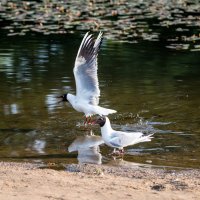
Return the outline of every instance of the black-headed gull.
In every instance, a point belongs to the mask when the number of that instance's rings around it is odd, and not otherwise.
[[[110,121],[108,117],[101,117],[97,119],[95,123],[100,125],[102,137],[106,145],[107,144],[109,146],[114,148],[114,154],[115,152],[115,148],[119,149],[121,151],[119,152],[124,152],[122,148],[128,146],[143,142],[151,141],[152,137],[151,137],[153,134],[146,135],[146,136],[141,132],[125,132],[113,130],[111,126]]]
[[[87,32],[84,37],[79,48],[77,56],[75,61],[75,65],[73,70],[76,84],[76,96],[69,93],[60,96],[62,99],[62,101],[68,101],[76,111],[85,113],[86,120],[85,123],[89,122],[91,120],[91,116],[95,114],[107,116],[109,114],[115,113],[115,110],[105,108],[98,106],[100,93],[98,78],[97,73],[97,67],[98,69],[97,60],[98,53],[102,40],[102,33],[100,32],[96,40],[94,39],[92,35]],[[90,118],[88,122],[88,117]]]

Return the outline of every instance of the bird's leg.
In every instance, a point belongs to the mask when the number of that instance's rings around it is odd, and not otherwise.
[[[96,124],[96,120],[92,120],[92,114],[89,119],[89,122],[87,122],[91,125],[95,125]]]
[[[88,124],[90,124],[90,126],[93,122],[92,123],[92,118],[93,117],[89,116]]]
[[[123,148],[121,149],[116,150],[115,147],[112,153],[112,155],[121,156],[125,155],[124,154],[124,149]]]
[[[84,125],[85,127],[88,123],[88,119],[86,115],[85,117]]]
[[[125,152],[123,148],[121,149],[119,149],[119,154],[123,160],[124,154]]]
[[[124,149],[122,148],[123,149],[119,149],[119,153],[122,155],[124,155]]]
[[[117,148],[114,148],[112,153],[109,155],[114,155],[115,156],[119,155],[119,151],[117,150],[115,149]]]
[[[95,125],[96,124],[96,120],[95,119],[91,121],[91,125]],[[92,118],[91,117],[91,119],[92,119]]]

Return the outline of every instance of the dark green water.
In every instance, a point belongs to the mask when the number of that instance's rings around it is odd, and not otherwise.
[[[104,40],[99,57],[99,77],[101,93],[100,105],[118,110],[118,114],[109,116],[114,128],[128,131],[135,130],[141,130],[148,133],[155,132],[155,137],[152,142],[140,144],[126,148],[125,161],[166,166],[200,168],[200,61],[198,52],[180,52],[167,50],[160,42],[151,43],[125,44]],[[83,120],[83,114],[76,112],[66,104],[56,104],[55,96],[68,92],[75,93],[75,85],[72,71],[75,58],[82,36],[72,35],[62,36],[47,36],[1,37],[0,42],[0,159],[12,161],[26,161],[43,163],[52,162],[65,164],[66,163],[77,163],[76,153],[67,153],[66,148],[77,136],[86,135],[90,131],[78,126]],[[112,149],[102,145],[101,150],[104,164],[112,159],[109,155]],[[97,126],[92,129],[96,135],[100,135],[100,130]]]

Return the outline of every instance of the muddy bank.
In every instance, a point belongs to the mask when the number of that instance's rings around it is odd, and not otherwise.
[[[123,198],[130,199],[181,199],[198,199],[200,195],[200,176],[199,170],[178,170],[180,171],[145,168],[132,168],[91,165],[68,165],[65,170],[59,171],[48,169],[40,169],[39,166],[27,163],[14,163],[0,162],[0,174],[1,178],[0,183],[0,199],[7,199],[57,199],[106,199],[110,198],[115,199]]]

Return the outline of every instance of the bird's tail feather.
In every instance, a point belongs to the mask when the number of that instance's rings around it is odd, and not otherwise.
[[[151,136],[154,134],[150,134],[145,136],[143,135],[136,140],[135,139],[133,143],[136,144],[144,142],[148,142],[152,140],[150,139],[154,138]]]
[[[112,114],[118,112],[116,110],[104,108],[99,106],[98,108],[98,112],[96,112],[100,115],[103,115],[108,116],[106,115]]]
[[[150,135],[143,136],[140,138],[140,142],[146,142],[151,141],[152,137],[153,139],[152,135],[154,134],[148,134]]]

